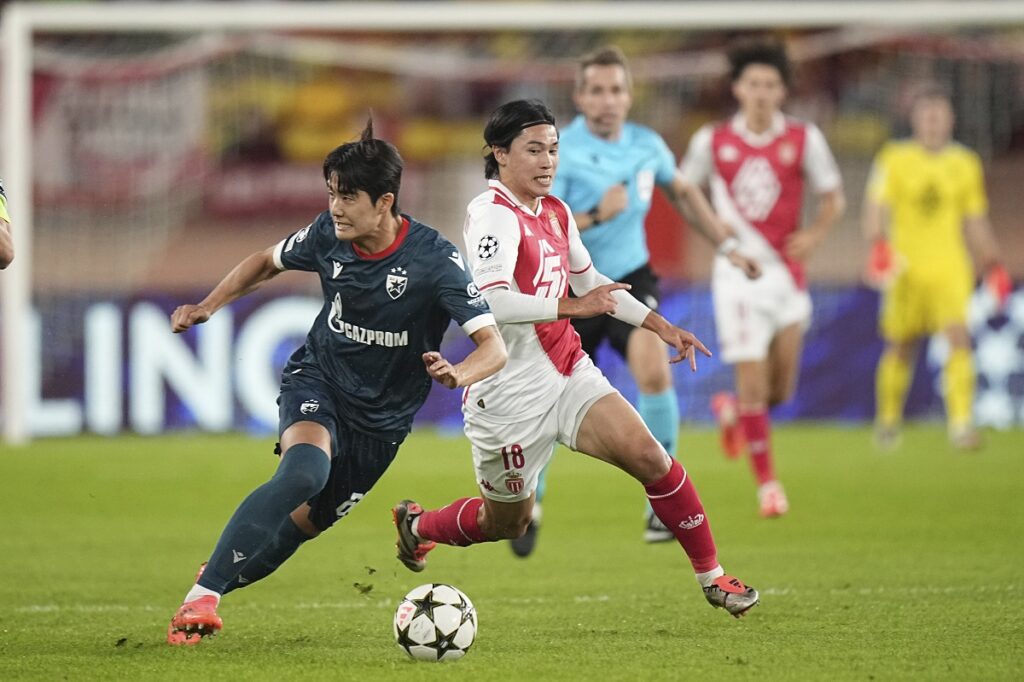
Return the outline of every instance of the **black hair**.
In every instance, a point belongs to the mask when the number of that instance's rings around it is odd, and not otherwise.
[[[354,194],[359,191],[365,191],[373,203],[386,193],[392,193],[395,198],[391,208],[391,214],[397,216],[399,212],[398,198],[403,168],[403,160],[395,147],[387,142],[373,137],[373,123],[371,115],[358,141],[345,143],[331,151],[324,160],[323,167],[324,178],[330,185],[333,178],[336,182],[335,191],[344,194]]]
[[[740,78],[746,67],[752,64],[759,64],[774,67],[778,72],[784,84],[789,85],[791,67],[783,44],[772,42],[755,43],[742,44],[729,51],[728,57],[731,69],[731,79],[734,83]]]
[[[485,178],[492,179],[499,177],[499,166],[493,152],[494,147],[508,149],[523,129],[540,124],[556,125],[554,116],[548,107],[540,100],[532,99],[530,100],[517,100],[505,103],[493,111],[484,130],[484,139],[488,150],[485,156]]]

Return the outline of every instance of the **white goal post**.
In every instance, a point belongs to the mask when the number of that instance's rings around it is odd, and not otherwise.
[[[14,227],[16,260],[0,277],[0,372],[3,439],[9,444],[22,444],[30,438],[23,396],[27,380],[25,336],[30,317],[32,270],[33,198],[32,102],[33,36],[40,33],[105,34],[141,32],[180,33],[254,31],[352,31],[403,32],[460,31],[485,33],[512,30],[543,32],[591,29],[748,29],[786,27],[805,28],[836,25],[931,28],[1024,24],[1024,0],[944,1],[793,1],[498,3],[434,2],[244,3],[194,3],[36,4],[13,2],[2,9],[2,92],[0,96],[0,175],[7,189]]]

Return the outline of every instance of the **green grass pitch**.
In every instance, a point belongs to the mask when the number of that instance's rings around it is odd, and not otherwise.
[[[408,439],[391,471],[352,514],[268,579],[230,595],[222,602],[223,634],[193,649],[173,649],[164,644],[166,624],[227,518],[244,494],[271,474],[276,463],[267,441],[238,436],[53,440],[0,452],[0,679],[425,680],[765,680],[1020,679],[1024,653],[1024,432],[991,433],[985,451],[969,454],[952,452],[939,425],[909,429],[899,453],[875,453],[865,428],[794,425],[776,429],[779,470],[791,499],[791,515],[770,522],[757,518],[754,489],[746,464],[722,459],[711,431],[683,431],[681,453],[702,494],[726,569],[761,589],[763,602],[741,621],[706,605],[677,544],[643,545],[641,488],[619,471],[565,450],[556,455],[537,553],[527,561],[515,559],[503,543],[464,549],[439,547],[422,575],[410,573],[395,560],[389,506],[406,495],[433,507],[475,490],[467,441],[420,431]],[[481,623],[476,645],[463,660],[442,665],[411,662],[395,645],[390,631],[393,609],[405,592],[421,582],[450,582],[474,599]]]

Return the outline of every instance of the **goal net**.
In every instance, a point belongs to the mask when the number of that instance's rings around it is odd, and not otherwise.
[[[1019,179],[1024,166],[1024,16],[1000,22],[970,16],[941,28],[905,21],[889,26],[855,21],[782,24],[765,11],[761,23],[689,28],[686,20],[640,27],[624,2],[604,27],[569,29],[562,4],[529,4],[523,11],[551,14],[550,24],[524,28],[485,25],[438,27],[430,18],[435,2],[398,7],[390,28],[351,21],[288,21],[288,6],[273,6],[279,20],[216,23],[224,7],[178,10],[210,13],[210,28],[162,30],[151,21],[126,29],[115,6],[96,7],[111,23],[44,22],[29,32],[25,45],[30,102],[5,107],[4,173],[20,256],[0,281],[4,294],[4,430],[11,441],[33,434],[273,427],[277,371],[318,310],[318,288],[312,278],[288,275],[184,338],[167,334],[166,316],[177,304],[200,299],[239,259],[303,226],[326,207],[320,164],[328,150],[357,136],[371,111],[378,135],[396,144],[406,161],[401,207],[460,244],[465,205],[482,189],[482,126],[492,108],[509,99],[536,96],[548,102],[563,125],[575,115],[571,97],[576,57],[598,46],[616,43],[630,57],[635,89],[631,118],[659,131],[679,158],[697,127],[733,112],[723,49],[740,38],[762,36],[784,40],[796,68],[785,111],[821,126],[840,164],[850,209],[808,266],[816,309],[799,397],[784,413],[798,418],[869,418],[872,375],[879,348],[875,320],[877,297],[859,285],[866,252],[858,226],[864,185],[872,157],[888,137],[907,134],[908,95],[922,82],[938,81],[953,92],[958,138],[984,157],[992,218],[1013,275],[1024,275]],[[714,342],[708,287],[711,251],[658,199],[647,224],[653,264],[663,279],[666,316]],[[979,358],[981,420],[1001,426],[1024,422],[1021,354],[1005,352],[1024,332],[1024,301],[1018,293],[1007,315],[990,325],[991,302],[979,293],[973,322],[983,354]],[[706,419],[709,395],[732,384],[729,368],[710,360],[696,379],[679,373],[677,385],[689,419]],[[933,370],[943,350],[936,346],[924,362],[933,369],[911,395],[910,414],[939,414],[942,408]],[[457,401],[436,391],[423,417],[444,424],[458,419]],[[611,351],[601,351],[609,376],[629,396],[635,392],[627,371]],[[230,9],[239,17],[267,10],[239,2]],[[28,142],[21,158],[8,147],[16,135]],[[26,297],[18,297],[16,282],[27,270]],[[452,334],[453,354],[464,352],[467,343]],[[828,3],[802,3],[814,17]],[[26,152],[31,175],[18,177]],[[5,78],[13,79],[9,43]],[[316,17],[301,6],[295,16]]]

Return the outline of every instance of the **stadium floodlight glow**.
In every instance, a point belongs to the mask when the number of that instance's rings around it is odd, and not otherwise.
[[[988,26],[1024,23],[1024,2],[1017,0],[982,0],[971,2],[948,0],[895,2],[884,1],[800,1],[659,2],[497,3],[433,2],[364,3],[276,2],[231,3],[197,2],[171,3],[90,3],[62,4],[8,3],[2,10],[0,36],[3,51],[0,138],[0,174],[10,195],[17,259],[0,277],[0,330],[3,339],[0,372],[3,436],[7,443],[23,443],[29,439],[23,394],[27,371],[26,354],[32,278],[33,184],[32,111],[33,36],[40,33],[101,34],[142,32],[179,33],[262,31],[387,31],[394,32],[473,31],[482,33],[517,30],[566,31],[593,29],[677,29],[681,30],[845,26],[941,28],[953,26]]]

